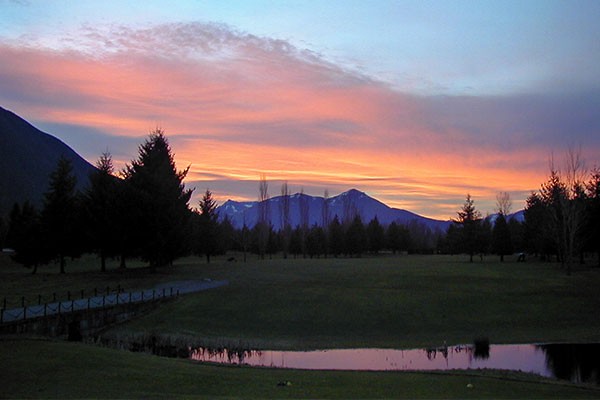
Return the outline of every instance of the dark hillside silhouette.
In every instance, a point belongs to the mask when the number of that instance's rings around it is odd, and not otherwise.
[[[12,112],[0,107],[0,215],[8,215],[14,204],[29,201],[37,207],[41,207],[44,193],[47,189],[50,175],[55,168],[59,159],[63,157],[71,162],[73,169],[73,173],[77,180],[79,191],[88,185],[89,175],[95,168],[59,139],[41,131]]]

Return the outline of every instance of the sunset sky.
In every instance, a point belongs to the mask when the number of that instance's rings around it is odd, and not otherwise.
[[[166,131],[180,169],[192,165],[186,183],[196,189],[193,204],[208,187],[218,199],[257,200],[259,174],[267,175],[270,196],[279,195],[282,181],[287,180],[291,190],[321,196],[326,188],[331,196],[355,187],[392,206],[440,219],[454,218],[469,192],[482,213],[493,212],[498,191],[510,192],[514,212],[524,207],[524,199],[546,179],[551,154],[560,159],[569,147],[580,147],[589,168],[600,164],[600,1],[483,1],[248,1],[54,1],[0,0],[0,105],[61,139],[92,163],[108,149],[120,168],[137,156],[137,147],[157,125]]]

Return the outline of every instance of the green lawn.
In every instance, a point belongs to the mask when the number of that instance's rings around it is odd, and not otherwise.
[[[406,348],[452,344],[471,343],[476,337],[487,337],[493,343],[564,342],[600,342],[600,319],[596,318],[600,303],[597,288],[600,281],[600,270],[581,271],[568,278],[555,264],[537,263],[500,263],[492,260],[470,264],[462,257],[424,256],[405,256],[352,259],[286,260],[268,260],[245,263],[217,263],[183,267],[216,279],[229,279],[231,284],[227,287],[183,297],[131,323],[112,330],[112,335],[134,333],[187,335],[198,340],[242,342],[251,347],[277,349],[305,349],[343,347],[373,347]]]
[[[246,263],[217,259],[209,265],[199,258],[183,259],[170,268],[151,275],[140,264],[124,273],[112,269],[106,273],[99,273],[96,259],[89,257],[69,264],[66,275],[59,275],[56,268],[43,268],[36,276],[0,257],[0,294],[14,297],[48,295],[55,291],[77,290],[120,285],[126,289],[150,288],[159,282],[208,278],[230,280],[230,286],[181,297],[140,318],[106,331],[106,336],[155,335],[197,343],[231,343],[264,349],[302,349],[344,347],[373,347],[408,348],[472,342],[475,337],[488,337],[492,343],[563,342],[600,342],[599,296],[600,269],[581,270],[568,277],[555,263],[499,263],[493,258],[471,264],[463,256],[383,256],[352,259],[282,260],[258,260],[253,257]],[[547,398],[600,397],[597,387],[584,389],[521,374],[500,372],[475,372],[439,373],[298,371],[204,365],[185,360],[175,360],[85,345],[4,338],[0,341],[1,383],[0,397],[211,397],[215,396],[275,398],[295,397],[346,398],[350,397],[473,398]],[[292,381],[292,386],[278,387],[277,381]]]
[[[365,372],[307,371],[204,365],[186,360],[172,359],[66,342],[0,339],[0,397],[9,398],[262,398],[513,398],[599,398],[600,388],[578,386],[546,380],[529,375],[491,371],[454,374],[446,373]],[[279,382],[288,382],[289,386],[278,386]]]

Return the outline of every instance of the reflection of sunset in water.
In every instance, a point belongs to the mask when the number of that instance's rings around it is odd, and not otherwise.
[[[474,369],[486,368],[495,369],[516,370],[551,377],[552,373],[546,366],[546,354],[534,345],[492,345],[490,349],[488,358],[476,358],[473,346],[455,346],[433,349],[396,350],[392,349],[341,349],[303,352],[299,351],[247,351],[231,354],[224,350],[220,352],[201,350],[194,351],[191,358],[198,361],[238,364],[282,368],[330,370],[430,370]]]

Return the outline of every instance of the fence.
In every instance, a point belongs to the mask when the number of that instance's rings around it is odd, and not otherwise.
[[[83,289],[81,292],[81,298],[73,299],[69,291],[66,301],[60,301],[46,302],[42,304],[42,296],[38,296],[38,304],[28,305],[25,297],[21,297],[21,307],[6,309],[7,301],[4,297],[3,306],[0,310],[0,324],[25,320],[30,319],[71,312],[95,309],[99,309],[116,306],[122,304],[129,304],[152,301],[177,296],[179,296],[179,289],[170,288],[154,289],[123,293],[119,285],[116,292],[111,294],[110,288],[107,287],[105,294],[99,295],[97,289],[94,290],[95,296],[85,298]],[[52,299],[56,299],[55,292]]]

